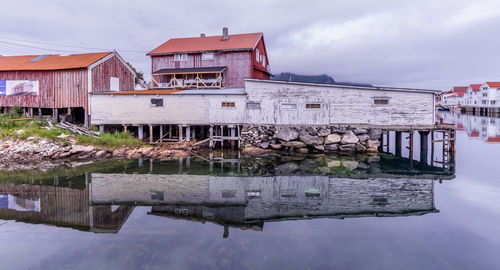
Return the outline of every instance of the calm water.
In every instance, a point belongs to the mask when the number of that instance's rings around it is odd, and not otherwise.
[[[354,269],[500,269],[500,145],[488,138],[497,137],[499,119],[445,114],[444,119],[458,122],[456,164],[448,169],[436,168],[415,162],[411,167],[408,160],[391,155],[346,157],[317,155],[308,157],[278,156],[256,159],[238,159],[235,153],[213,161],[198,157],[180,160],[157,162],[146,160],[114,161],[67,170],[33,175],[0,175],[0,269]]]

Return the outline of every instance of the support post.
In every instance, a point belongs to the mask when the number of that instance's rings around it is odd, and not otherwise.
[[[428,160],[428,143],[429,131],[419,131],[420,139],[420,163],[423,164],[427,164]]]
[[[431,131],[431,166],[434,166],[434,143],[435,145],[434,140],[434,131]]]
[[[33,117],[33,107],[30,107],[29,110],[29,117]]]
[[[38,110],[38,116],[41,117],[42,115],[42,108],[39,107]]]
[[[230,136],[233,138],[236,137],[236,131],[234,127],[233,126],[230,130]],[[235,145],[235,141],[232,139],[231,140],[231,148],[234,149]]]
[[[210,125],[209,130],[209,136],[210,140],[209,143],[209,147],[212,149],[214,146],[213,131],[214,131],[213,129],[213,125]]]
[[[179,133],[179,142],[182,142],[183,140],[183,129],[182,125],[178,125]]]
[[[57,123],[58,121],[58,110],[57,108],[53,108],[52,111],[52,115],[53,121]]]
[[[172,137],[172,133],[173,129],[172,131],[172,126],[173,125],[169,124],[169,139],[173,138]]]
[[[191,133],[191,128],[192,127],[188,126],[186,128],[186,141],[190,142],[188,141],[190,141]]]
[[[124,130],[123,128],[124,132],[127,132],[127,125],[123,125]]]
[[[104,133],[105,127],[104,125],[99,125],[99,131],[102,133]]]
[[[140,125],[138,127],[138,137],[141,141],[144,137],[144,126]]]
[[[149,142],[152,143],[153,143],[153,125],[149,125]]]
[[[402,132],[400,131],[396,131],[395,134],[395,155],[401,157],[402,155]]]
[[[163,141],[163,125],[160,125],[160,143],[164,142]]]
[[[413,130],[410,130],[409,133],[409,154],[410,166],[414,165],[413,164],[413,137],[414,133]]]

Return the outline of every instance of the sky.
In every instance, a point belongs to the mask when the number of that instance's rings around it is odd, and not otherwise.
[[[193,1],[143,0],[139,1],[119,0],[56,0],[52,1],[0,0],[2,8],[0,35],[0,55],[10,55],[76,53],[117,50],[123,58],[145,74],[146,79],[150,79],[151,63],[146,53],[170,38],[199,36],[200,32],[209,35],[220,35],[223,27],[229,27],[229,34],[263,32],[272,73],[289,72],[312,75],[328,74],[338,81],[371,83],[378,86],[408,87],[429,89],[446,90],[454,86],[491,81],[500,81],[500,0],[406,0],[336,0],[324,1],[268,0],[241,1],[231,0]]]

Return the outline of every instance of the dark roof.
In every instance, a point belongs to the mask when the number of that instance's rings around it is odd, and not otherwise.
[[[224,67],[209,67],[189,68],[183,68],[167,69],[163,69],[153,72],[153,74],[164,74],[169,73],[167,74],[182,73],[195,73],[200,72],[198,73],[209,72],[220,72],[224,71],[227,67],[223,66]]]

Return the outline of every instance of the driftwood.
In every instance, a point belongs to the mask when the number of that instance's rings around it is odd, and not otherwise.
[[[100,134],[100,132],[96,132],[86,128],[77,126],[73,124],[66,122],[61,122],[55,125],[58,127],[68,130],[69,130],[73,133],[95,137],[98,137]]]
[[[34,118],[21,118],[17,119],[7,119],[6,122],[22,121],[34,120]]]

